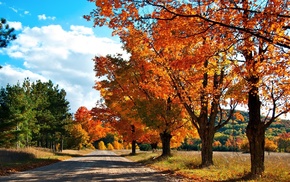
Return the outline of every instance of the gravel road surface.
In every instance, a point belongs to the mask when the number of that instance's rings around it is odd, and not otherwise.
[[[163,181],[171,182],[182,181],[182,179],[178,179],[168,175],[151,169],[143,166],[140,164],[130,161],[123,157],[118,156],[114,153],[110,151],[97,150],[89,154],[81,157],[77,157],[50,165],[42,167],[27,171],[21,172],[16,173],[9,176],[4,176],[0,177],[0,181],[22,182],[37,181],[42,181],[40,182],[49,181],[65,182],[72,181],[81,181],[85,182],[90,181],[132,181],[137,182],[154,181],[165,182]]]

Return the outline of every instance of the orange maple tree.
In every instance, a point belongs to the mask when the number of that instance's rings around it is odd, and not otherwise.
[[[147,127],[154,131],[158,132],[160,136],[162,144],[162,156],[170,155],[170,148],[171,138],[174,137],[175,143],[180,143],[183,138],[181,136],[186,137],[181,133],[186,133],[187,128],[190,128],[190,123],[181,113],[180,104],[173,103],[175,99],[170,98],[170,95],[166,95],[163,91],[163,98],[159,97],[159,94],[155,95],[145,87],[142,84],[147,82],[145,78],[151,75],[146,75],[145,64],[143,65],[138,64],[131,59],[129,60],[124,60],[120,57],[115,57],[115,58],[108,56],[107,58],[99,57],[95,58],[97,75],[102,75],[106,72],[107,79],[97,83],[97,87],[101,92],[106,101],[106,105],[116,112],[117,112],[122,116],[120,121],[127,121],[124,123],[117,121],[114,125],[119,128],[124,127],[128,129],[126,136],[130,136],[128,132],[142,128]],[[136,129],[137,123],[139,127]],[[102,71],[105,69],[104,73]]]
[[[183,87],[185,80],[180,78],[188,78],[180,72],[184,68],[192,67],[191,71],[201,67],[201,76],[187,81],[203,85],[194,90],[203,90],[199,97],[201,102],[199,109],[191,105],[185,106],[190,114],[193,111],[202,111],[198,118],[191,114],[192,118],[197,121],[202,118],[215,118],[218,105],[215,101],[220,99],[218,92],[209,97],[214,100],[208,100],[208,88],[221,91],[221,86],[218,80],[223,80],[222,68],[227,65],[224,58],[221,64],[216,64],[219,71],[209,71],[213,61],[207,58],[223,51],[226,59],[230,58],[232,64],[238,68],[232,73],[236,82],[236,90],[242,91],[238,95],[246,96],[247,99],[239,99],[243,104],[247,104],[250,116],[247,128],[247,135],[250,144],[251,160],[251,174],[258,177],[264,170],[264,157],[265,129],[281,115],[289,111],[288,97],[289,93],[287,86],[289,68],[288,59],[290,44],[289,30],[290,6],[289,1],[279,0],[256,1],[246,0],[235,0],[231,1],[215,0],[185,1],[176,1],[150,0],[142,1],[130,0],[126,1],[122,0],[100,0],[89,0],[96,3],[96,9],[84,18],[89,20],[93,17],[95,26],[106,25],[113,29],[115,33],[121,36],[133,30],[140,31],[148,37],[153,37],[154,42],[158,40],[158,35],[164,38],[142,53],[152,58],[152,53],[147,54],[149,49],[155,51],[159,57],[165,56],[172,64],[164,64],[160,61],[157,62],[163,72],[174,72],[175,63],[179,67],[178,78],[171,73],[170,79]],[[137,46],[139,50],[146,49],[148,38],[144,38],[143,43],[131,41],[131,44]],[[203,166],[212,165],[211,154],[203,153]],[[269,117],[265,120],[261,119],[262,106],[266,106]],[[180,92],[179,96],[183,99],[185,92]],[[203,134],[199,132],[201,138],[208,138]],[[193,44],[188,44],[187,40],[191,40]],[[163,86],[169,85],[162,82]],[[188,55],[194,55],[195,59]],[[167,55],[172,55],[172,59]],[[210,137],[207,141],[212,141]]]
[[[215,132],[226,124],[232,116],[238,100],[243,100],[236,94],[236,83],[238,83],[238,79],[232,71],[231,61],[227,59],[224,48],[230,49],[232,45],[224,43],[218,38],[203,38],[209,34],[201,35],[197,36],[194,28],[184,31],[180,34],[177,24],[191,25],[195,23],[184,19],[177,19],[169,22],[160,21],[152,28],[154,33],[150,36],[142,31],[135,29],[131,26],[126,30],[119,34],[123,42],[126,49],[130,51],[131,59],[136,60],[141,67],[147,72],[140,86],[156,96],[163,99],[172,98],[172,103],[180,105],[188,114],[193,125],[197,130],[202,142],[202,166],[208,166],[213,164],[212,155],[212,145]],[[231,109],[228,114],[221,108],[226,105],[230,105]],[[185,36],[181,41],[180,36]],[[186,35],[196,35],[192,36],[185,37]],[[197,29],[201,28],[196,25]]]
[[[84,136],[87,136],[86,143],[91,144],[95,141],[103,137],[105,137],[106,134],[109,130],[109,128],[103,124],[100,120],[97,120],[93,118],[90,110],[83,106],[79,107],[75,114],[75,123],[77,131],[82,131],[82,133],[85,133]]]

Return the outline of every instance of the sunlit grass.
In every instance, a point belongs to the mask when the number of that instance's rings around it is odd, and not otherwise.
[[[189,181],[246,181],[244,177],[246,177],[250,170],[250,154],[246,153],[246,154],[238,152],[214,152],[214,164],[216,165],[206,168],[200,168],[201,160],[200,152],[173,151],[171,157],[161,159],[157,157],[161,155],[160,151],[156,153],[149,152],[145,152],[141,151],[135,156],[126,155],[126,151],[117,151],[115,152],[126,157],[134,161],[141,162],[156,169],[161,170],[167,171],[173,174],[183,176],[189,179]],[[266,154],[265,159],[265,173],[259,179],[251,180],[247,180],[247,181],[270,182],[290,182],[290,153],[272,153],[269,155]],[[127,151],[128,154],[130,151]]]

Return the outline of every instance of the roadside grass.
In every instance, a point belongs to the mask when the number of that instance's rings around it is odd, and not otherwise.
[[[227,182],[236,181],[278,182],[290,182],[290,153],[271,153],[270,155],[266,154],[265,157],[265,172],[260,178],[253,180],[248,179],[248,175],[250,170],[250,154],[237,152],[214,152],[214,164],[216,165],[206,168],[200,168],[201,159],[200,152],[190,151],[172,151],[172,156],[167,158],[160,158],[161,153],[160,151],[155,153],[149,152],[140,151],[135,155],[128,155],[129,151],[122,150],[124,151],[113,151],[116,153],[129,159],[133,161],[140,162],[153,168],[179,176],[183,176],[190,181],[229,181]]]
[[[31,147],[32,148],[14,149],[0,149],[0,176],[7,175],[17,172],[31,169],[47,165],[74,157],[81,156],[88,153],[92,151],[93,150],[65,150],[62,152],[55,153],[51,152],[51,150],[43,148],[39,148]]]

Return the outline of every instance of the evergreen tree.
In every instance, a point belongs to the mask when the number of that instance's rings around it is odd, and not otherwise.
[[[4,48],[8,46],[9,42],[16,39],[16,35],[14,33],[13,35],[14,29],[15,28],[10,28],[6,21],[6,19],[2,18],[0,20],[0,48]],[[1,64],[0,66],[0,70],[2,68]]]
[[[10,147],[35,146],[35,145],[49,148],[56,149],[57,144],[62,146],[62,141],[66,131],[65,126],[70,116],[69,109],[69,102],[65,99],[66,93],[63,89],[59,90],[58,86],[53,85],[52,81],[46,82],[42,82],[39,80],[34,83],[30,83],[29,79],[25,79],[21,87],[19,83],[13,86],[8,85],[0,90],[0,146],[5,147]]]

